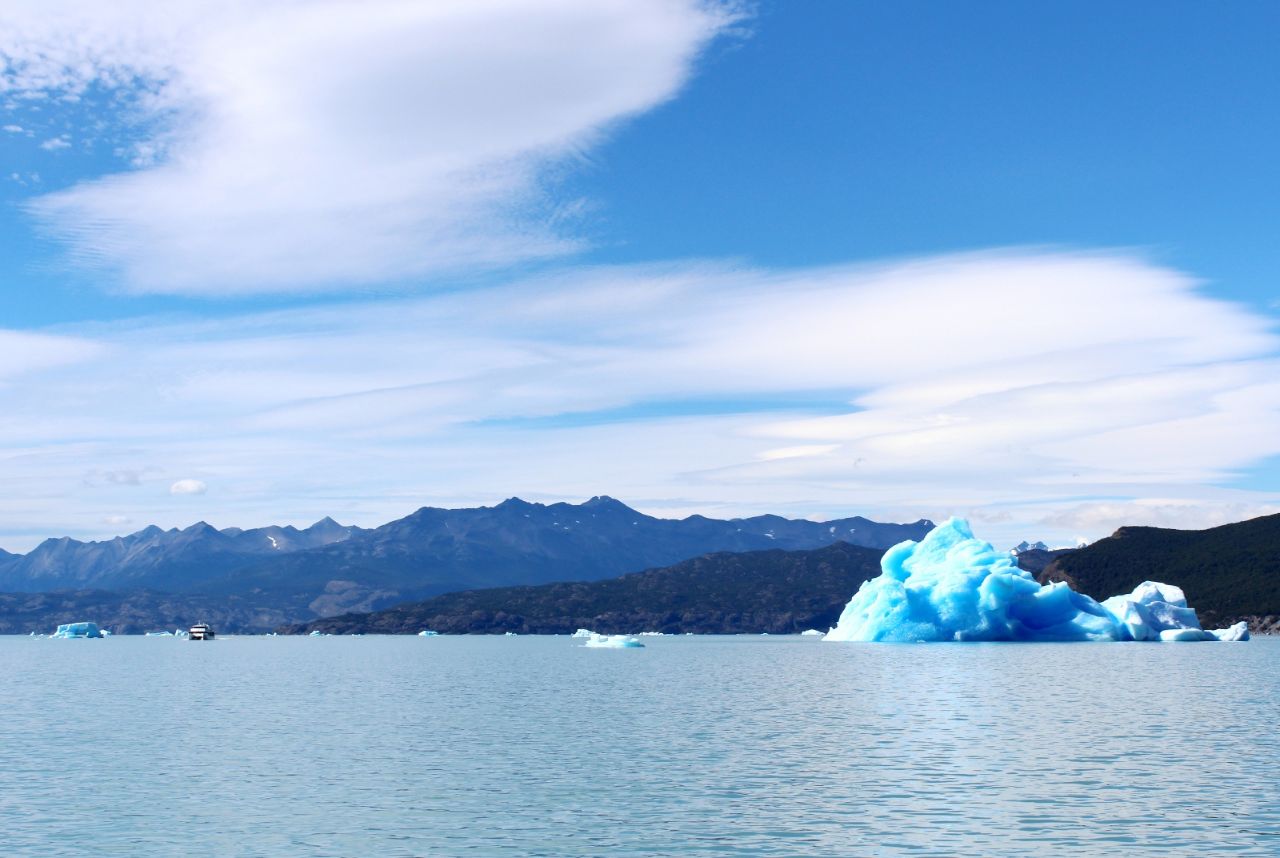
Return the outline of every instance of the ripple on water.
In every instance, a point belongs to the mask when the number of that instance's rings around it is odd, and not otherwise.
[[[52,849],[146,855],[197,846],[210,854],[810,855],[814,854],[975,856],[1080,853],[1277,855],[1280,851],[1280,791],[1272,771],[1280,753],[1280,640],[1259,639],[1244,645],[841,645],[800,638],[650,638],[644,651],[585,650],[564,638],[230,638],[201,646],[162,637],[63,642],[0,637],[5,714],[0,719],[0,830],[6,855]]]

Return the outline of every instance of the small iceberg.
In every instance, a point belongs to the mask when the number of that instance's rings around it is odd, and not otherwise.
[[[504,636],[508,637],[517,636],[515,632],[508,631],[504,633]]]
[[[602,635],[592,632],[587,638],[584,646],[590,648],[644,648],[645,645],[636,638],[621,634],[613,635]]]
[[[162,631],[153,631],[145,632],[143,636],[152,637],[174,637],[174,633],[166,630]]]
[[[1216,631],[1202,630],[1196,615],[1177,586],[1147,581],[1131,592],[1099,602],[1061,582],[1042,586],[1025,570],[1018,568],[1011,556],[974,537],[965,520],[953,518],[935,528],[919,543],[909,540],[890,548],[881,559],[881,575],[863,583],[842,613],[836,627],[823,638],[829,641],[925,642],[934,641],[1248,641],[1249,631],[1244,623]]]
[[[77,622],[59,625],[51,637],[63,639],[94,639],[106,637],[95,623],[89,622]]]
[[[424,637],[428,637],[439,636],[439,633],[433,630],[423,630],[418,633],[418,636]]]
[[[1218,641],[1225,642],[1240,642],[1250,640],[1250,633],[1247,622],[1241,621],[1233,625],[1222,629],[1208,630],[1208,633],[1213,635]]]
[[[584,639],[592,637],[596,633],[588,629],[580,628],[570,635],[571,638]]]
[[[815,636],[820,637],[825,635],[826,633],[816,629],[810,629],[800,632],[801,636],[811,637]]]
[[[322,637],[327,635],[319,630],[314,630],[309,633],[308,637]]]

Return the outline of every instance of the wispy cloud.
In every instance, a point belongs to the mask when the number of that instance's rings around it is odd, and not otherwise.
[[[4,330],[0,328],[0,390],[11,379],[50,367],[81,363],[101,354],[103,347],[101,343],[90,338]]]
[[[1189,277],[1130,255],[1023,251],[918,260],[880,266],[762,272],[710,264],[578,271],[471,292],[265,313],[220,320],[146,320],[74,331],[45,343],[54,357],[81,362],[60,368],[52,358],[11,379],[0,427],[9,500],[0,498],[0,517],[27,533],[36,525],[93,531],[105,507],[168,526],[198,515],[223,525],[312,520],[326,513],[370,524],[426,503],[475,503],[521,494],[577,498],[608,491],[655,512],[867,514],[906,519],[960,512],[984,516],[990,534],[1063,540],[1105,535],[1132,509],[1155,521],[1205,524],[1280,502],[1280,494],[1231,489],[1233,476],[1280,452],[1280,362],[1273,318],[1202,295]],[[85,472],[132,473],[147,467],[171,477],[197,474],[219,488],[176,509],[164,488],[83,482]]]
[[[132,158],[138,170],[100,178],[35,200],[31,210],[85,262],[120,271],[125,286],[136,291],[221,294],[265,290],[301,290],[375,283],[557,256],[578,245],[555,212],[575,207],[547,192],[548,169],[577,156],[620,121],[673,97],[687,77],[698,53],[738,15],[727,4],[696,0],[500,0],[448,3],[193,2],[161,6],[136,0],[107,4],[78,0],[44,0],[7,10],[0,28],[0,92],[75,99],[94,88],[120,91],[132,124],[144,130]],[[69,145],[60,137],[45,141],[45,149]]]

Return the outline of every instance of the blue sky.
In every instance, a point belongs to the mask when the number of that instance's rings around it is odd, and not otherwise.
[[[0,384],[6,499],[0,503],[0,546],[21,551],[45,535],[107,536],[146,525],[302,523],[327,515],[366,525],[420,506],[615,495],[655,514],[917,517],[965,514],[993,541],[1094,539],[1125,523],[1197,527],[1280,510],[1276,241],[1280,186],[1275,160],[1278,8],[1268,3],[902,3],[486,2],[431,6],[271,3],[95,4],[64,0],[21,6],[0,27],[4,121],[0,191]]]

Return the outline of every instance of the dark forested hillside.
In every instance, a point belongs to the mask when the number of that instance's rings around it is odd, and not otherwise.
[[[456,634],[533,633],[570,633],[581,627],[604,633],[659,631],[671,633],[795,633],[809,628],[828,629],[862,582],[878,574],[881,550],[838,543],[812,551],[775,550],[705,555],[670,566],[589,583],[571,582],[457,592],[373,613],[343,615],[283,629],[293,633],[311,632],[412,634],[424,629]]]
[[[1179,585],[1206,625],[1217,625],[1251,617],[1280,614],[1280,514],[1198,531],[1187,531],[1146,527],[1123,527],[1110,537],[1059,556],[1039,574],[1042,581],[1065,580],[1077,589],[1099,599],[1130,591],[1138,584],[1148,579]]]

